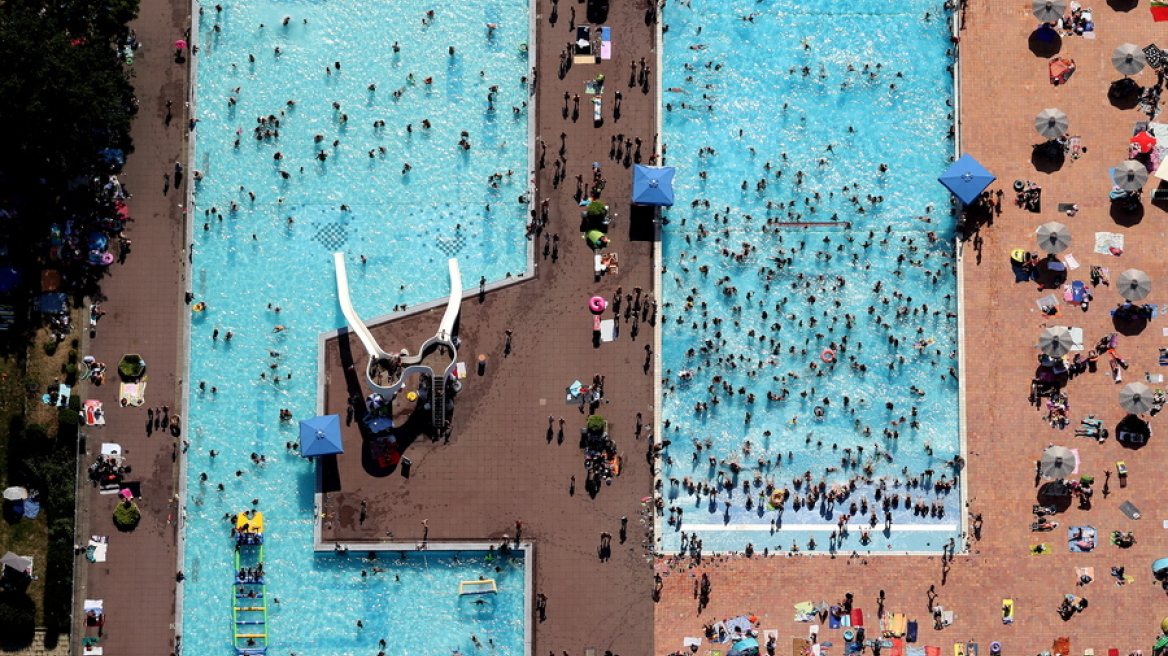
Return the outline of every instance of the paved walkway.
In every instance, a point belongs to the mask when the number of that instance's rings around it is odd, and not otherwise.
[[[535,593],[547,596],[546,621],[536,624],[534,654],[581,654],[586,646],[629,656],[652,654],[652,578],[645,546],[646,525],[641,523],[642,498],[650,494],[652,481],[646,458],[648,432],[653,424],[652,374],[643,367],[654,329],[643,321],[635,338],[626,319],[617,340],[594,348],[588,298],[652,290],[653,241],[629,238],[634,233],[653,235],[652,225],[630,225],[631,169],[608,157],[615,135],[642,139],[642,158],[648,162],[654,137],[656,96],[626,84],[630,62],[653,61],[654,26],[646,25],[643,6],[615,2],[607,23],[619,37],[613,58],[596,65],[575,64],[562,80],[557,74],[561,52],[573,37],[572,17],[584,22],[585,5],[563,0],[557,6],[539,2],[537,131],[546,149],[538,176],[539,198],[550,198],[550,221],[544,233],[559,238],[558,244],[537,237],[537,276],[462,303],[460,357],[471,369],[457,400],[449,445],[420,438],[404,454],[413,461],[409,479],[381,471],[365,452],[351,450],[339,459],[340,491],[332,494],[324,511],[335,519],[324,529],[323,540],[383,539],[388,530],[399,540],[421,540],[423,519],[428,519],[431,549],[443,540],[515,536],[515,522],[522,519],[522,537],[535,542]],[[577,442],[585,417],[575,405],[564,404],[564,389],[576,379],[588,384],[596,373],[605,375],[607,402],[597,411],[610,420],[610,433],[625,457],[621,475],[592,498],[585,491],[584,455]],[[619,216],[611,233],[611,250],[620,254],[620,272],[594,283],[592,253],[580,239],[580,209],[573,198],[577,174],[592,182],[592,162],[600,162],[607,184],[602,197]],[[354,373],[345,370],[355,356],[359,372],[365,369],[364,351],[355,336],[349,335],[342,350],[329,343],[324,374],[330,382],[325,411],[345,415],[348,395],[359,392]],[[437,330],[443,308],[373,329],[383,349],[415,349]],[[603,126],[593,127],[590,97],[583,84],[602,72],[607,78]],[[579,120],[563,116],[564,91],[582,96]],[[612,534],[612,557],[603,561],[597,555],[602,531]],[[552,184],[562,143],[565,184]],[[476,376],[473,363],[480,352],[489,358],[485,376]],[[622,113],[615,118],[612,103],[618,89],[623,97]],[[348,444],[361,442],[355,425],[345,429]],[[627,542],[620,539],[620,517],[628,517]],[[513,330],[511,353],[504,354],[507,329]],[[359,522],[361,501],[367,502],[367,522]],[[639,412],[644,426],[638,439],[635,426]],[[559,418],[565,418],[563,438],[559,437]],[[555,419],[549,440],[549,415]]]
[[[94,564],[78,557],[76,625],[83,627],[81,604],[85,598],[104,599],[107,620],[100,643],[106,652],[129,656],[155,656],[172,652],[174,639],[176,552],[174,522],[178,441],[167,430],[147,430],[147,407],[169,406],[170,415],[183,415],[179,377],[183,304],[184,213],[185,184],[164,189],[163,174],[174,175],[174,161],[184,158],[186,123],[184,112],[188,66],[174,62],[172,42],[183,35],[190,5],[178,0],[143,0],[139,19],[132,24],[143,46],[135,55],[134,82],[141,109],[133,127],[134,149],[120,178],[134,196],[128,203],[133,221],[127,231],[133,247],[124,264],[113,265],[101,289],[108,299],[95,338],[83,340],[84,351],[110,366],[104,386],[82,385],[77,393],[103,402],[107,418],[106,426],[86,428],[84,465],[91,464],[105,441],[121,444],[132,471],[127,480],[140,482],[142,499],[136,499],[144,518],[133,533],[121,533],[111,523],[116,496],[98,494],[96,487],[82,488],[77,543],[85,545],[90,535],[109,535],[108,561]],[[126,353],[139,353],[147,362],[146,407],[119,408],[117,362]],[[77,636],[96,636],[96,629],[81,628]],[[166,101],[173,101],[173,119],[167,122]]]
[[[1006,194],[1005,211],[968,246],[964,263],[966,332],[963,374],[967,390],[969,509],[984,516],[983,537],[945,573],[940,558],[906,558],[861,554],[860,558],[796,557],[714,559],[697,566],[660,562],[666,589],[656,617],[657,654],[682,649],[683,636],[700,636],[702,624],[742,614],[757,614],[764,628],[780,631],[778,654],[791,654],[791,637],[806,637],[810,625],[793,622],[793,604],[804,601],[837,603],[850,591],[864,610],[869,631],[877,627],[878,594],[884,590],[887,609],[920,621],[920,645],[937,645],[947,654],[951,643],[1002,641],[1004,654],[1026,654],[1049,650],[1056,636],[1071,637],[1071,652],[1150,649],[1163,615],[1164,592],[1152,579],[1149,565],[1168,550],[1157,475],[1167,465],[1165,444],[1156,437],[1143,449],[1130,450],[1112,440],[1099,444],[1072,434],[1080,419],[1094,411],[1112,431],[1124,414],[1117,403],[1118,386],[1106,373],[1106,364],[1070,383],[1072,428],[1062,431],[1048,427],[1026,398],[1037,367],[1035,343],[1044,324],[1082,326],[1088,347],[1115,329],[1107,313],[1120,299],[1112,288],[1099,289],[1088,313],[1062,306],[1062,318],[1044,322],[1034,301],[1042,295],[1033,283],[1015,284],[1008,260],[1012,248],[1035,249],[1034,231],[1038,224],[1059,219],[1072,229],[1075,241],[1070,251],[1081,265],[1069,277],[1089,282],[1090,265],[1110,267],[1112,280],[1130,266],[1148,271],[1156,285],[1149,302],[1159,302],[1168,268],[1161,255],[1165,209],[1144,202],[1142,217],[1110,214],[1108,168],[1122,162],[1135,121],[1147,119],[1136,110],[1115,108],[1107,100],[1108,83],[1120,77],[1109,62],[1113,48],[1128,41],[1142,47],[1162,37],[1143,4],[1129,13],[1114,10],[1111,3],[1095,3],[1096,40],[1067,37],[1060,50],[1079,65],[1069,84],[1055,88],[1047,82],[1047,60],[1028,49],[1027,36],[1037,25],[1024,4],[971,0],[962,37],[963,105],[961,114],[964,148],[995,173]],[[1082,473],[1097,477],[1094,508],[1073,507],[1055,518],[1060,528],[1050,533],[1030,533],[1031,507],[1036,501],[1035,462],[1050,442],[1080,449]],[[1057,107],[1070,114],[1070,135],[1081,135],[1088,152],[1054,173],[1039,173],[1030,161],[1031,144],[1041,141],[1033,127],[1034,116],[1046,107]],[[1161,319],[1151,323],[1140,335],[1120,337],[1119,351],[1130,363],[1124,382],[1159,373],[1157,347],[1166,346]],[[1033,214],[1013,207],[1010,187],[1015,179],[1032,180],[1043,186],[1042,213]],[[1070,553],[1067,527],[1092,525],[1103,537],[1094,553]],[[1120,258],[1091,253],[1097,230],[1125,234],[1125,254]],[[939,604],[956,613],[954,624],[940,632],[933,630],[928,591],[934,585]],[[1089,598],[1088,610],[1065,622],[1055,613],[1064,593]],[[692,587],[702,571],[709,573],[713,586],[711,605],[699,614]],[[1115,529],[1134,531],[1139,544],[1125,551],[1107,543],[1107,535]],[[1016,599],[1016,622],[1008,627],[1001,622],[1001,599]],[[1112,566],[1124,566],[1135,582],[1121,587],[1108,575]],[[1125,460],[1131,472],[1126,489],[1119,485],[1114,475],[1116,460]],[[1143,511],[1143,520],[1130,520],[1118,508],[1129,499]],[[1094,567],[1095,582],[1077,587],[1076,567]],[[1052,555],[1028,556],[1030,545],[1049,541]],[[842,646],[841,632],[824,629],[819,640]],[[1057,203],[1079,203],[1077,216],[1058,215]],[[1149,87],[1156,78],[1148,69],[1134,79]],[[699,652],[729,649],[704,643]]]

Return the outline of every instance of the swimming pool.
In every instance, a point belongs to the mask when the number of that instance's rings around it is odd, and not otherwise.
[[[935,551],[961,532],[960,485],[952,485],[960,449],[957,371],[956,281],[950,200],[936,178],[952,159],[952,89],[949,10],[937,0],[774,3],[765,7],[748,0],[694,0],[666,6],[663,63],[663,134],[668,164],[678,166],[677,205],[668,211],[662,250],[662,438],[672,441],[664,452],[662,475],[667,508],[661,547],[672,552],[681,546],[681,532],[698,536],[706,550],[807,548],[811,539],[819,550]],[[833,505],[822,494],[807,504],[808,488],[848,491]],[[769,504],[769,489],[789,490],[781,514]],[[850,514],[848,537],[832,545],[841,514]]]
[[[376,653],[378,639],[389,639],[390,652],[440,655],[473,648],[469,636],[494,640],[498,653],[523,654],[523,569],[507,574],[490,617],[462,613],[452,581],[477,578],[484,563],[471,552],[454,559],[434,554],[387,568],[389,572],[361,578],[359,559],[312,554],[314,468],[284,447],[296,439],[297,422],[279,422],[279,409],[288,408],[297,421],[315,414],[317,335],[345,325],[337,300],[331,253],[346,252],[354,306],[367,318],[448,294],[447,257],[458,257],[468,287],[525,271],[527,259],[525,232],[528,156],[528,0],[471,0],[447,8],[412,0],[389,4],[358,0],[315,2],[229,1],[203,6],[198,24],[195,149],[188,173],[198,172],[190,215],[193,230],[192,293],[207,309],[192,314],[190,351],[183,645],[193,654],[226,653],[230,648],[228,590],[232,554],[225,516],[258,503],[268,520],[269,591],[282,602],[272,615],[272,650],[327,654]]]

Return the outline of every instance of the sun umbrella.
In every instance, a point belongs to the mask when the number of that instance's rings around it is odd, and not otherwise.
[[[1137,145],[1141,153],[1148,153],[1157,145],[1157,139],[1147,132],[1145,131],[1141,131],[1132,137],[1130,143]]]
[[[1073,339],[1070,331],[1067,327],[1056,326],[1044,329],[1040,335],[1038,346],[1043,352],[1052,357],[1061,357],[1069,353],[1073,344]]]
[[[1049,253],[1055,254],[1064,251],[1070,246],[1072,239],[1069,229],[1065,225],[1055,222],[1050,222],[1040,226],[1036,231],[1038,245]]]
[[[1132,269],[1128,269],[1120,274],[1117,283],[1117,290],[1123,298],[1129,301],[1137,301],[1144,298],[1150,293],[1151,285],[1150,279],[1146,273],[1140,270]]]
[[[1036,18],[1044,23],[1053,23],[1059,21],[1065,12],[1066,6],[1065,0],[1033,0],[1032,6],[1032,10]]]
[[[3,498],[6,500],[20,500],[28,498],[29,496],[27,489],[20,487],[9,487],[3,491]]]
[[[1125,75],[1133,75],[1140,72],[1147,65],[1147,60],[1143,51],[1137,46],[1133,44],[1124,44],[1114,49],[1111,59],[1113,64],[1119,72]]]
[[[1041,472],[1044,477],[1061,479],[1072,474],[1077,464],[1077,459],[1075,455],[1070,449],[1060,446],[1052,446],[1044,451],[1040,463]]]
[[[1119,393],[1119,401],[1121,406],[1130,413],[1135,414],[1144,414],[1150,412],[1153,406],[1153,394],[1149,387],[1142,383],[1134,382],[1125,386]]]
[[[305,458],[342,453],[344,452],[340,426],[339,415],[324,415],[300,421],[300,446],[301,456]]]
[[[1145,166],[1140,162],[1133,160],[1126,160],[1115,168],[1113,176],[1113,180],[1116,185],[1122,189],[1128,191],[1139,191],[1147,181],[1148,176],[1148,172]]]
[[[1064,135],[1067,131],[1069,125],[1069,121],[1066,113],[1058,109],[1048,108],[1039,113],[1035,120],[1035,126],[1039,134],[1043,137],[1049,139],[1056,139]]]

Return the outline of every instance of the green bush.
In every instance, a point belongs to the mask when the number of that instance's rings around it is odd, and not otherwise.
[[[43,344],[43,348],[44,352],[47,356],[52,356],[56,353],[58,346],[58,342],[54,341],[48,341]]]
[[[58,412],[58,419],[59,423],[69,425],[75,425],[79,424],[80,412],[67,408],[61,408]]]
[[[77,362],[78,355],[78,351],[74,348],[69,350],[67,354],[69,363],[73,363]]]
[[[596,415],[590,415],[587,420],[587,430],[592,433],[602,433],[605,429],[606,425],[606,421],[602,416]]]
[[[69,409],[79,412],[82,408],[82,404],[81,399],[78,395],[74,394],[70,396],[70,399],[68,405]]]
[[[600,201],[592,201],[587,208],[587,213],[589,217],[602,217],[606,215],[607,211],[605,204]]]
[[[118,529],[124,531],[129,531],[135,529],[141,518],[141,512],[137,505],[132,502],[127,500],[117,506],[113,514],[113,521]]]
[[[145,368],[145,364],[139,355],[133,354],[124,355],[119,364],[119,372],[122,377],[128,379],[136,379],[144,373]]]

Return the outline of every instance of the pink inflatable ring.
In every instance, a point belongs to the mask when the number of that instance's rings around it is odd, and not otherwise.
[[[607,302],[601,296],[593,296],[590,300],[588,304],[589,309],[595,314],[600,314],[607,308]]]

